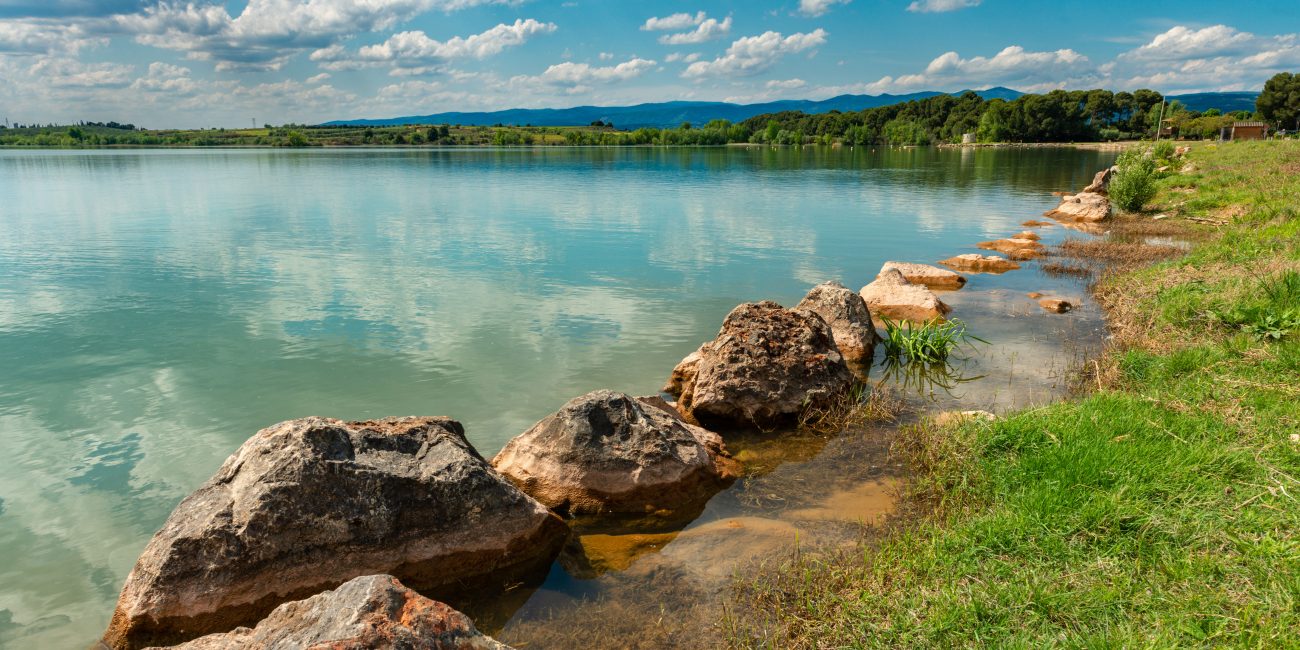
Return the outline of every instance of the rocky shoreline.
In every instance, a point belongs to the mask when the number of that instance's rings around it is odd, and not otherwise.
[[[1010,272],[1048,252],[1031,229],[977,246],[1003,255],[961,254],[933,265],[896,261],[884,263],[876,279],[856,292],[834,281],[815,286],[794,309],[769,301],[740,304],[725,317],[718,335],[673,367],[662,396],[635,397],[605,389],[579,396],[510,441],[490,462],[472,447],[461,423],[446,417],[403,417],[354,423],[315,417],[284,422],[260,431],[243,444],[206,483],[181,502],[147,546],[127,578],[102,645],[119,650],[182,644],[185,648],[371,647],[506,648],[478,632],[469,618],[442,602],[463,593],[506,588],[520,577],[546,571],[571,534],[567,519],[692,512],[737,478],[744,468],[725,447],[728,434],[738,431],[775,431],[796,423],[809,412],[836,408],[861,385],[879,339],[878,322],[943,320],[953,311],[940,295],[966,286],[968,274]],[[1103,223],[1112,212],[1104,191],[1113,169],[1100,171],[1092,184],[1045,215],[1068,227]],[[1043,310],[1068,312],[1068,300],[1038,295]],[[1034,220],[1028,228],[1052,225]]]

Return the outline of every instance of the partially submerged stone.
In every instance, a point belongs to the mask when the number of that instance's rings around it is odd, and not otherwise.
[[[923,322],[942,317],[951,311],[950,307],[944,303],[927,287],[909,282],[899,271],[893,269],[881,272],[876,280],[861,289],[860,294],[875,315],[893,320],[904,320],[916,322]]]
[[[1046,255],[1046,248],[1036,240],[1012,238],[981,242],[976,245],[980,249],[999,251],[1007,255],[1009,259],[1019,261],[1031,260]]]
[[[341,650],[511,650],[506,646],[479,632],[469,618],[446,604],[423,597],[389,575],[372,575],[352,579],[332,590],[280,605],[253,628],[241,627],[229,632],[206,635],[175,647],[184,650],[285,650],[303,648]]]
[[[902,274],[905,279],[914,284],[920,284],[932,289],[960,289],[966,282],[966,278],[950,270],[924,264],[889,261],[882,266],[881,273],[892,269]]]
[[[1064,299],[1049,297],[1043,297],[1038,299],[1038,304],[1044,309],[1049,312],[1056,313],[1064,313],[1072,310],[1074,306],[1072,303]]]
[[[1089,223],[1094,223],[1102,221],[1108,218],[1111,212],[1111,204],[1106,196],[1095,192],[1082,192],[1078,194],[1064,196],[1060,205],[1044,214],[1046,216],[1063,221],[1075,221]]]
[[[529,571],[550,562],[568,532],[561,520],[492,469],[467,441],[460,423],[445,417],[411,417],[355,422],[313,417],[281,423],[260,431],[242,445],[206,483],[182,501],[151,540],[127,578],[104,641],[115,649],[174,643],[256,622],[281,603],[310,596],[362,575],[390,573],[432,596],[451,593],[459,581]]]
[[[786,309],[770,300],[739,305],[726,318],[716,339],[700,347],[697,360],[681,364],[674,374],[682,377],[675,391],[679,412],[702,425],[763,426],[794,418],[807,410],[827,406],[851,388],[853,377],[835,343],[830,326],[819,316],[811,311]]]
[[[938,262],[941,264],[970,273],[1002,273],[1020,268],[1019,264],[1004,257],[993,255],[963,254]]]
[[[1036,241],[1041,240],[1041,236],[1031,231],[1023,231],[1012,236],[1012,239]]]
[[[834,281],[814,286],[795,308],[816,313],[830,326],[835,344],[846,360],[855,361],[871,358],[879,337],[873,323],[869,307],[859,294]]]
[[[1050,222],[1048,222],[1037,220],[1028,220],[1020,224],[1024,227],[1034,228],[1039,227],[1049,227],[1055,225]]]
[[[947,411],[939,413],[933,417],[934,424],[940,427],[958,426],[967,422],[978,421],[992,421],[997,418],[993,413],[982,410],[968,410],[966,411]]]
[[[720,436],[685,421],[660,398],[636,398],[610,390],[598,390],[569,401],[560,409],[510,441],[492,461],[493,466],[525,492],[552,509],[571,514],[610,513],[649,513],[698,503],[710,497],[738,475],[738,466],[728,458]]]

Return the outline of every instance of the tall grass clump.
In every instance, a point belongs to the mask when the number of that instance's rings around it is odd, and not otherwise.
[[[1280,340],[1300,332],[1300,272],[1290,270],[1260,281],[1255,292],[1226,308],[1217,310],[1213,313],[1225,326],[1245,332],[1263,340]]]
[[[1112,202],[1121,209],[1127,212],[1137,212],[1155,196],[1157,189],[1155,183],[1155,158],[1147,152],[1135,150],[1127,150],[1119,156],[1116,164],[1117,170],[1109,182],[1107,192]]]
[[[959,319],[946,320],[935,319],[915,325],[909,322],[902,323],[885,319],[886,336],[883,341],[886,359],[898,362],[904,360],[926,363],[938,363],[946,361],[957,348],[964,344],[969,345],[973,342],[987,342],[969,333],[965,324]]]
[[[1155,143],[1152,149],[1152,157],[1157,160],[1169,161],[1173,159],[1176,151],[1175,144],[1170,141],[1166,140]]]

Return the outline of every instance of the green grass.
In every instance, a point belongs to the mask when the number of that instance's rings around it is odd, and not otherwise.
[[[969,333],[965,324],[959,319],[944,320],[936,319],[917,324],[909,322],[900,322],[883,319],[886,334],[882,341],[886,358],[895,362],[904,360],[930,364],[944,362],[962,345],[970,345],[974,342],[988,343]]]
[[[1085,647],[1089,648],[1208,647],[1300,648],[1300,445],[1290,437],[1300,434],[1300,342],[1293,329],[1275,337],[1264,323],[1296,306],[1300,277],[1300,142],[1197,147],[1190,158],[1198,171],[1162,178],[1155,204],[1163,212],[1229,222],[1196,245],[1187,257],[1104,278],[1096,291],[1112,319],[1116,341],[1100,362],[1103,390],[1086,397],[949,431],[922,425],[901,433],[897,452],[917,470],[907,501],[921,513],[876,544],[838,553],[808,553],[742,583],[739,604],[724,625],[733,646],[793,647]]]

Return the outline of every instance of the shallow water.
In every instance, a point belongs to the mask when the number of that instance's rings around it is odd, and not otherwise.
[[[1083,187],[1115,154],[1067,149],[716,149],[374,150],[272,150],[0,152],[0,498],[0,645],[82,648],[101,634],[127,571],[168,512],[256,429],[309,414],[359,419],[398,414],[449,414],[465,423],[471,441],[486,455],[573,396],[600,387],[647,395],[658,389],[675,362],[712,335],[735,304],[767,297],[792,306],[812,284],[833,278],[859,288],[889,259],[928,262],[971,251],[979,241],[1007,236],[1056,203],[1050,191]],[[593,574],[557,563],[546,583],[497,613],[505,638],[542,647],[552,624],[578,612],[591,618],[629,604],[596,597],[652,583],[696,598],[700,572],[727,573],[704,550],[724,548],[786,548],[789,537],[837,527],[826,539],[847,539],[893,476],[880,460],[880,432],[859,433],[769,454],[767,471],[717,496],[689,529],[583,540],[604,563]],[[1046,401],[1061,393],[1064,368],[1100,337],[1101,321],[1078,279],[1047,277],[1032,263],[1006,275],[973,275],[966,288],[943,297],[988,345],[973,351],[947,389],[903,374],[894,379],[936,407],[1003,408]],[[1031,290],[1081,299],[1081,310],[1049,316],[1023,295]],[[1052,226],[1039,231],[1049,245],[1070,233]],[[647,619],[626,615],[620,624],[645,627]]]

